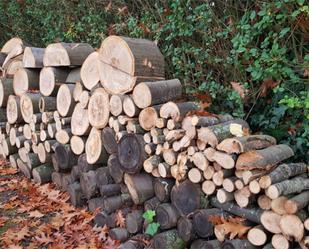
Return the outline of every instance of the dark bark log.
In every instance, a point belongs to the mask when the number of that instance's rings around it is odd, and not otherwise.
[[[223,243],[222,248],[223,249],[255,249],[259,248],[254,246],[247,240],[235,239],[233,240],[229,240]]]
[[[28,178],[31,178],[32,177],[32,173],[28,166],[22,161],[22,160],[18,158],[17,161],[17,166],[20,171]]]
[[[66,173],[68,174],[64,174],[62,177],[62,188],[65,192],[66,191],[68,190],[68,186],[74,182],[74,180],[70,173]]]
[[[110,176],[112,177],[115,183],[121,183],[123,180],[124,173],[122,169],[121,168],[117,155],[118,154],[111,154],[109,157],[107,164],[109,171]]]
[[[177,229],[178,233],[181,238],[182,239],[187,242],[196,238],[196,234],[193,226],[192,219],[189,218],[185,216],[178,218],[177,227]]]
[[[106,151],[110,154],[118,153],[117,152],[117,142],[115,138],[115,134],[114,130],[109,127],[105,127],[102,131],[102,139],[103,145]]]
[[[190,249],[221,249],[222,247],[221,248],[222,243],[220,241],[216,240],[207,240],[209,241],[199,239],[192,242]]]
[[[58,144],[55,148],[55,153],[58,166],[61,171],[66,172],[70,171],[71,170],[73,166],[77,164],[78,157],[72,152],[69,145],[64,145]]]
[[[155,210],[161,203],[157,197],[154,197],[144,202],[144,209],[147,210]]]
[[[98,209],[103,210],[104,204],[104,198],[100,197],[95,197],[97,198],[93,198],[89,200],[88,201],[88,205],[89,211],[93,212]]]
[[[154,187],[154,191],[156,196],[160,201],[161,202],[169,202],[172,188],[175,184],[175,180],[173,179],[169,179],[157,178],[159,179],[155,179]]]
[[[168,203],[161,203],[156,209],[156,217],[157,221],[160,225],[160,228],[165,229],[169,229],[177,226],[177,222],[179,215],[179,214],[176,208],[172,205]]]
[[[103,227],[106,225],[109,228],[114,228],[117,226],[116,221],[116,217],[119,211],[120,212],[121,212],[123,216],[126,216],[130,211],[131,213],[131,208],[124,208],[114,213],[112,213],[110,214],[105,211],[102,211],[97,214],[94,219],[94,223],[98,226]]]
[[[127,214],[126,219],[126,227],[129,233],[134,234],[141,232],[143,225],[143,211],[141,210],[133,210],[131,213]]]
[[[107,167],[99,167],[99,168],[95,170],[96,178],[96,182],[98,189],[100,185],[105,185],[113,183],[113,181],[109,173],[109,171]]]
[[[71,202],[73,206],[77,207],[81,207],[85,205],[86,203],[86,199],[83,193],[82,192],[80,184],[78,182],[74,182],[68,186],[68,190],[67,190],[70,196],[70,202]]]
[[[158,234],[152,239],[151,244],[154,247],[152,248],[161,249],[184,249],[186,244],[179,236],[176,229],[172,229]]]
[[[141,249],[145,248],[145,244],[141,241],[137,241],[137,240],[132,239],[130,240],[129,240],[119,246],[118,249]]]
[[[112,213],[121,208],[125,206],[132,206],[133,203],[132,202],[131,196],[128,194],[121,194],[123,195],[109,197],[104,199],[104,211],[108,213]]]
[[[89,170],[91,171],[81,173],[80,178],[80,184],[82,191],[87,199],[89,200],[91,197],[95,197],[99,193],[96,181],[96,172],[93,170]]]
[[[55,184],[58,189],[61,189],[62,187],[62,174],[64,173],[57,172],[53,172],[51,176],[51,179],[54,184]]]
[[[110,237],[114,240],[117,240],[122,242],[126,241],[129,237],[129,235],[128,231],[124,228],[114,228],[109,231],[109,233]]]
[[[106,185],[101,185],[100,188],[100,193],[102,197],[108,197],[118,195],[121,193],[121,186],[118,184],[110,184]]]
[[[51,181],[51,175],[54,170],[53,165],[49,163],[36,167],[32,172],[34,181],[37,183],[42,184],[46,183]]]

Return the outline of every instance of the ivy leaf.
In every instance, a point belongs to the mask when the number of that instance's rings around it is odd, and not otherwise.
[[[290,30],[290,28],[288,27],[284,28],[280,31],[279,37],[281,38],[285,36],[283,35],[286,35]]]
[[[150,223],[147,227],[145,233],[149,235],[153,236],[157,233],[160,226],[160,224],[156,222],[152,222],[154,223]]]
[[[151,222],[153,222],[153,219],[155,215],[156,215],[154,210],[148,210],[144,212],[143,217],[146,221],[150,223]]]

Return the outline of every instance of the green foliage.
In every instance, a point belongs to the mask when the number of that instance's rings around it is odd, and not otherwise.
[[[2,0],[0,4],[0,28],[2,32],[0,39],[0,45],[13,36],[19,36],[37,46],[43,46],[55,41],[87,42],[98,48],[102,39],[111,34],[125,35],[152,39],[156,41],[166,59],[166,77],[178,77],[183,83],[188,98],[192,98],[194,93],[206,94],[211,98],[212,104],[209,110],[217,113],[228,112],[235,116],[248,119],[254,131],[263,131],[275,136],[278,141],[291,144],[299,160],[309,160],[309,80],[309,47],[308,42],[309,8],[305,0],[243,1],[158,0],[154,1],[142,0],[115,1],[103,0],[47,0],[43,1],[33,0]],[[245,98],[241,97],[237,89],[233,89],[231,82],[238,82],[245,94]]]
[[[144,212],[143,217],[146,220],[147,224],[146,230],[145,233],[149,235],[153,236],[158,232],[160,225],[159,223],[155,222],[154,223],[154,218],[156,214],[154,210],[148,210]]]

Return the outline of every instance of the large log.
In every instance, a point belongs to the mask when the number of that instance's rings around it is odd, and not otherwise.
[[[8,99],[10,95],[14,94],[13,85],[13,80],[8,78],[0,78],[0,107],[6,107],[7,105]]]
[[[118,144],[118,157],[122,170],[125,172],[134,174],[140,171],[143,165],[143,163],[146,158],[146,154],[144,150],[144,146],[145,146],[144,142],[143,137],[142,135],[129,134],[125,134],[120,140]]]
[[[271,185],[288,179],[294,176],[307,172],[307,168],[306,164],[302,163],[292,163],[288,164],[282,164],[280,165],[268,174],[260,178],[259,183],[260,187],[264,189],[268,188]]]
[[[154,190],[152,177],[150,175],[143,173],[134,175],[125,174],[124,177],[124,181],[128,189],[134,203],[137,204],[142,204],[147,200],[154,196]]]
[[[162,105],[162,106],[160,109],[160,117],[167,119],[170,118],[177,122],[182,120],[188,112],[199,109],[199,108],[195,103],[191,102],[187,102],[175,103],[170,101]]]
[[[102,143],[101,130],[99,130],[94,127],[93,126],[90,133],[85,146],[85,150],[87,157],[87,162],[90,164],[94,164],[99,162],[105,164],[107,163],[108,158],[108,154],[105,149]]]
[[[240,170],[263,169],[269,169],[278,163],[284,160],[293,156],[294,154],[293,150],[287,145],[283,144],[279,144],[281,145],[275,145],[261,150],[249,151],[242,154],[238,157],[236,164],[236,169]]]
[[[65,81],[65,83],[72,83],[76,84],[77,82],[81,82],[81,78],[80,74],[81,68],[79,67],[75,67],[77,68],[72,68],[69,73]]]
[[[27,47],[24,49],[23,58],[23,67],[26,68],[43,68],[43,60],[45,49],[43,48],[31,47]]]
[[[169,80],[150,82],[144,82],[140,83],[134,88],[133,93],[133,99],[136,105],[140,108],[145,108],[153,105],[162,104],[169,101],[176,100],[180,98],[182,94],[182,85],[178,79]]]
[[[6,115],[8,123],[10,124],[21,123],[23,120],[21,109],[20,98],[16,96],[12,95],[10,95],[8,99],[6,111]],[[4,117],[3,118],[1,114],[1,119],[5,118]]]
[[[178,233],[181,238],[182,239],[187,242],[196,238],[196,234],[194,229],[193,226],[192,219],[185,216],[183,216],[179,218],[177,224],[177,229]]]
[[[47,96],[56,96],[59,88],[61,84],[65,82],[67,77],[69,73],[69,70],[63,68],[45,67],[41,69],[40,76],[40,91],[42,95]]]
[[[171,229],[173,230],[168,230],[158,234],[154,236],[154,237],[150,243],[153,248],[168,249],[184,249],[186,244],[179,236],[176,229]]]
[[[164,59],[158,48],[154,42],[142,39],[113,36],[110,36],[102,42],[99,52],[99,70],[101,85],[111,94],[123,94],[131,91],[136,83],[144,79],[164,79]]]
[[[31,69],[21,68],[17,70],[17,71],[14,75],[13,83],[13,87],[15,95],[20,96],[28,91],[39,90],[39,71],[36,69]]]
[[[54,170],[52,164],[48,163],[46,164],[44,164],[33,169],[32,174],[33,174],[33,178],[36,183],[43,184],[51,181],[51,175]]]
[[[149,131],[151,130],[151,128],[155,127],[157,119],[159,118],[159,111],[162,105],[158,105],[154,106],[145,108],[140,112],[139,117],[139,123],[144,130]]]
[[[71,120],[71,128],[72,134],[80,136],[89,134],[91,128],[90,125],[88,117],[88,110],[83,108],[82,107],[80,103],[77,103],[74,108],[74,109]]]
[[[57,110],[62,117],[71,116],[73,112],[74,108],[74,102],[75,104],[73,97],[73,92],[75,85],[73,84],[64,84],[60,86],[60,87],[57,94]]]
[[[54,44],[49,44],[45,50],[43,61],[44,66],[81,66],[82,64],[85,60],[94,50],[89,44],[85,43],[52,43]]]
[[[88,116],[90,124],[94,127],[99,128],[97,129],[103,128],[107,125],[109,117],[109,97],[105,90],[102,88],[96,88],[91,96],[88,105]]]
[[[88,56],[83,63],[81,69],[80,74],[83,84],[88,90],[92,90],[92,88],[96,86],[99,82],[99,73],[98,68],[99,58],[99,53],[95,51],[88,55]]]

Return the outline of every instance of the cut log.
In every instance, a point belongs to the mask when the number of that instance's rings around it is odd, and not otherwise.
[[[23,120],[22,114],[21,113],[21,109],[20,98],[16,96],[12,95],[10,95],[8,99],[6,111],[6,114],[7,120],[9,124],[21,123]],[[1,118],[0,121],[6,117],[4,115],[0,115]]]
[[[24,46],[27,45],[19,38],[12,38],[5,44],[1,51],[2,52],[6,53],[7,55],[2,65],[2,67],[5,67],[8,63],[9,65],[10,60],[18,56],[21,56],[22,58],[22,54],[24,50]],[[6,49],[7,47],[8,49],[7,51]],[[16,42],[17,41],[19,42]],[[5,48],[5,51],[4,49]]]
[[[141,232],[143,225],[143,219],[142,214],[143,216],[143,211],[141,210],[133,210],[132,212],[126,215],[126,227],[129,233],[134,234],[140,232]]]
[[[39,101],[42,95],[38,93],[26,93],[28,94],[23,94],[20,99],[20,103],[21,113],[23,118],[26,123],[30,123],[32,119],[33,114],[38,113],[39,111]]]
[[[106,211],[108,213],[112,213],[121,208],[125,206],[132,206],[132,200],[130,195],[128,194],[121,194],[123,195],[109,197],[104,199],[104,211]]]
[[[203,175],[206,180],[211,180],[213,176],[215,171],[213,166],[208,166],[204,172],[203,170]]]
[[[77,103],[74,108],[74,109],[71,120],[71,126],[72,134],[79,136],[86,135],[88,135],[91,129],[88,117],[88,110],[83,108],[80,103]]]
[[[163,177],[164,178],[168,178],[172,176],[171,173],[171,166],[168,164],[164,162],[163,163],[159,163],[157,170],[158,170],[159,176]]]
[[[83,91],[82,92],[79,98],[79,102],[82,108],[87,108],[89,102],[90,96],[89,91],[85,90]]]
[[[158,79],[164,79],[164,59],[158,48],[154,42],[142,39],[113,36],[110,36],[102,42],[99,53],[99,61],[100,59],[99,67],[100,81],[104,88],[111,94],[123,94],[132,90],[139,79],[137,78],[145,79],[149,78]]]
[[[73,99],[76,101],[74,102],[78,102],[81,94],[83,92],[84,88],[83,84],[80,82],[76,82],[75,85],[75,87],[73,91]]]
[[[146,174],[140,173],[142,174],[133,175],[125,174],[124,177],[124,181],[129,191],[133,201],[136,204],[141,204],[145,202],[147,200],[154,196],[154,188],[152,178],[147,174]]]
[[[261,190],[260,186],[257,180],[254,180],[249,183],[249,188],[250,192],[254,194],[258,194]]]
[[[289,242],[287,238],[281,234],[275,234],[272,236],[271,243],[274,248],[275,249],[289,249],[290,247],[290,246]]]
[[[122,170],[118,159],[117,154],[111,154],[108,159],[107,165],[108,167],[110,176],[112,177],[115,183],[121,183],[123,180],[124,173],[123,170]]]
[[[270,210],[271,208],[271,203],[272,201],[268,196],[264,195],[260,195],[257,200],[258,205],[261,209],[266,210]]]
[[[109,231],[109,237],[110,235],[111,239],[116,240],[122,242],[126,241],[129,237],[129,233],[128,233],[127,229],[123,228],[114,228]]]
[[[72,150],[73,153],[77,155],[81,155],[84,151],[85,149],[85,145],[87,138],[85,137],[76,136],[72,136],[70,140],[70,146]]]
[[[17,47],[21,47],[25,44],[24,43],[20,38],[15,37],[13,38],[12,38],[5,43],[1,49],[1,52],[4,53],[8,54],[11,51],[15,48]]]
[[[224,139],[229,138],[233,136],[231,129],[234,125],[235,126],[245,134],[248,132],[249,126],[246,121],[240,119],[236,119],[215,125],[207,127],[203,127],[199,129],[198,130],[198,139],[205,142],[206,143],[210,144],[211,147],[216,148],[218,144],[222,142]]]
[[[122,126],[116,118],[113,122],[113,125],[112,125],[115,132],[117,133],[125,130],[126,128],[123,124]]]
[[[172,188],[175,184],[175,181],[172,179],[167,179],[157,178],[154,183],[154,191],[156,196],[159,200],[161,202],[169,202]]]
[[[57,95],[57,110],[62,117],[71,116],[73,112],[74,108],[73,90],[74,90],[75,85],[73,84],[62,84],[59,89]]]
[[[255,197],[251,194],[248,186],[246,186],[240,190],[235,191],[234,193],[234,197],[236,202],[238,206],[243,208],[248,206],[250,203],[252,198],[254,198]]]
[[[303,163],[292,163],[288,164],[281,164],[267,175],[261,177],[259,181],[259,185],[264,189],[268,188],[271,185],[288,179],[294,176],[307,172],[307,166]]]
[[[265,244],[267,240],[267,235],[265,231],[261,225],[254,227],[249,230],[247,236],[248,241],[253,245],[256,246],[261,246]]]
[[[47,96],[56,96],[58,92],[58,90],[61,85],[61,84],[65,82],[69,72],[67,69],[62,68],[46,67],[45,67],[41,70],[40,75],[40,91],[42,95]]]
[[[305,191],[291,198],[284,203],[284,207],[286,212],[289,214],[294,214],[298,212],[300,210],[308,206],[309,200],[309,191]]]
[[[117,184],[109,184],[107,185],[101,185],[99,189],[100,189],[100,193],[102,197],[108,197],[117,195],[121,194],[121,185]]]
[[[57,101],[56,97],[49,97],[43,96],[45,97],[41,97],[39,101],[39,109],[41,113],[54,111],[55,110],[57,109]]]
[[[23,67],[26,68],[43,68],[43,60],[45,49],[43,48],[31,47],[27,47],[24,49],[23,58]]]
[[[98,195],[99,191],[96,180],[96,172],[97,171],[91,170],[87,172],[82,172],[80,176],[80,183],[82,191],[85,195],[85,196],[88,200],[97,195]]]
[[[160,203],[161,203],[157,197],[154,197],[144,202],[144,209],[147,210],[155,210]]]
[[[157,145],[153,143],[149,143],[145,145],[145,149],[144,147],[146,153],[150,156],[154,154],[155,154],[156,149]],[[145,164],[144,167],[145,169]],[[145,142],[145,139],[144,140]]]
[[[304,226],[302,221],[298,216],[294,215],[283,215],[280,220],[280,228],[282,232],[282,234],[288,238],[290,238],[294,239],[299,242],[303,239],[304,235]]]
[[[109,107],[110,105],[110,110],[111,114],[117,117],[123,113],[123,103],[125,96],[126,95],[112,95],[110,98]]]
[[[122,170],[125,172],[134,174],[140,171],[143,165],[143,163],[146,158],[146,154],[144,150],[144,146],[145,146],[142,135],[128,134],[122,137],[118,144],[118,157]]]
[[[129,117],[137,117],[141,110],[136,106],[131,96],[127,95],[126,94],[123,100],[123,110],[125,114]]]
[[[16,137],[15,141],[17,149],[18,148],[24,147],[24,143],[27,139],[23,136],[19,136],[17,137]]]
[[[55,167],[56,171],[57,171],[67,172],[71,170],[73,166],[77,164],[77,156],[75,156],[68,145],[55,144],[55,149],[54,149],[56,157],[57,165],[60,168],[57,170]]]
[[[155,127],[156,123],[156,121],[158,118],[158,113],[161,106],[162,105],[158,105],[156,106],[148,107],[142,110],[139,115],[139,123],[144,130],[149,131],[151,130],[151,128]]]
[[[9,78],[13,78],[14,74],[16,73],[19,68],[23,68],[22,57],[22,55],[19,55],[15,57],[8,60],[3,66],[3,73],[4,71],[3,77]]]
[[[8,102],[9,96],[14,94],[13,85],[13,80],[8,78],[0,78],[0,107],[6,107]]]
[[[89,200],[88,201],[88,208],[90,212],[94,212],[98,210],[102,210],[104,207],[104,198],[100,197],[96,197],[98,198],[93,198]]]
[[[235,183],[235,182],[237,179],[237,177],[231,176],[233,177],[226,178],[223,180],[222,185],[223,189],[226,191],[230,193],[234,192],[236,188]],[[205,178],[205,174],[204,172],[204,176]],[[209,179],[211,179],[210,177]]]
[[[230,138],[223,140],[217,147],[218,150],[220,150],[224,151],[229,154],[235,153],[238,154],[253,150],[258,150],[266,148],[276,144],[276,139],[270,136],[266,135],[251,135],[249,136]]]
[[[153,248],[168,249],[184,249],[186,244],[179,236],[176,229],[171,229],[173,230],[168,230],[158,234],[154,236],[154,237],[150,243]]]
[[[14,75],[13,83],[13,87],[15,95],[20,96],[24,94],[29,91],[38,90],[39,90],[39,71],[35,69],[31,69],[21,68],[17,70],[17,71]]]
[[[80,74],[83,84],[88,90],[92,90],[99,82],[99,73],[98,69],[99,57],[99,53],[95,51],[88,55],[81,67]]]
[[[177,226],[177,231],[180,237],[186,242],[187,242],[196,238],[195,230],[194,230],[192,222],[192,219],[188,218],[184,216],[178,219]],[[198,246],[197,248],[199,248]],[[192,246],[191,247],[192,249]]]
[[[144,161],[143,166],[144,170],[148,173],[150,173],[155,169],[156,169],[161,162],[162,162],[162,158],[160,156],[154,155],[150,157]]]
[[[275,199],[282,195],[286,195],[295,193],[299,193],[305,190],[309,190],[309,178],[305,178],[301,176],[292,179],[283,181],[270,186],[265,190],[266,195],[272,199]]]
[[[166,127],[167,123],[167,120],[163,118],[157,118],[155,125],[155,127],[162,129],[162,128]]]
[[[177,209],[181,215],[186,215],[200,208],[201,206],[201,191],[198,185],[197,185],[193,183],[188,180],[185,181],[180,183],[178,186],[174,185],[171,192],[171,199],[172,203]]]
[[[257,247],[253,246],[248,240],[238,239],[234,239],[232,240],[228,240],[223,243],[221,248],[224,249],[257,249]]]
[[[221,203],[225,203],[231,201],[235,200],[234,199],[234,195],[231,193],[230,193],[223,189],[218,189],[217,192],[216,196],[219,202]]]
[[[53,138],[54,138],[57,131],[56,128],[56,124],[54,123],[49,123],[47,126],[47,130],[50,137]]]
[[[9,155],[17,153],[17,148],[16,146],[12,146],[10,143],[9,139],[7,138],[5,139],[3,139],[2,142],[2,149],[5,156],[9,156]]]
[[[217,240],[203,240],[199,239],[192,242],[190,249],[221,249],[221,242]]]
[[[197,168],[191,168],[188,173],[188,178],[191,182],[196,183],[202,182],[203,181],[203,177],[201,171]]]
[[[223,152],[217,151],[213,154],[212,159],[224,168],[226,169],[230,169],[234,168],[235,164],[236,157],[234,153],[234,155],[230,155]]]
[[[156,217],[157,221],[162,229],[168,229],[173,228],[177,226],[177,222],[179,215],[179,214],[176,208],[170,204],[168,203],[162,203],[157,207],[155,211],[156,213]]]
[[[32,179],[32,173],[30,169],[22,160],[18,158],[17,160],[17,164],[18,168],[26,177],[30,179],[31,177]]]
[[[195,166],[200,169],[200,170],[205,171],[209,165],[209,162],[208,161],[202,152],[197,152],[192,156],[192,160]]]
[[[260,150],[246,152],[240,155],[237,160],[236,165],[236,169],[240,170],[255,169],[268,169],[280,162],[284,160],[293,156],[294,154],[293,150],[287,145],[283,144],[279,144],[281,145],[276,145]]]
[[[134,88],[133,93],[133,98],[136,105],[140,108],[145,108],[152,105],[163,104],[169,101],[176,100],[180,98],[182,94],[182,85],[178,79],[173,79],[171,80],[160,81],[150,82],[144,82],[140,83]]]
[[[54,44],[49,44],[45,50],[43,61],[44,66],[81,66],[85,60],[94,50],[89,44],[85,43],[52,43]]]
[[[283,215],[287,213],[285,210],[285,204],[288,199],[289,198],[285,196],[281,196],[271,201],[271,207],[272,211],[273,211],[278,214],[281,215]]]
[[[162,106],[160,109],[160,117],[167,119],[170,118],[177,122],[182,120],[188,112],[195,110],[196,110],[199,108],[195,103],[191,102],[175,103],[170,101],[162,105]]]
[[[93,93],[91,97],[90,98],[88,105],[88,116],[90,124],[94,127],[98,128],[103,128],[107,125],[109,117],[109,99],[108,95],[104,89],[102,88],[97,88]]]
[[[37,167],[32,171],[34,182],[41,184],[43,184],[51,181],[51,175],[54,170],[52,164],[48,163]]]
[[[57,131],[55,135],[56,140],[60,143],[63,144],[68,144],[72,135],[71,130],[70,128],[65,128],[67,129],[62,129]]]
[[[14,154],[13,154],[9,156],[9,160],[10,164],[13,168],[18,168],[17,161],[17,160],[19,157],[18,153]]]
[[[265,229],[274,234],[282,233],[281,232],[280,224],[281,216],[281,215],[271,211],[264,211],[260,217],[260,219],[261,223]]]
[[[90,164],[94,164],[99,162],[105,164],[106,164],[108,159],[108,155],[102,143],[101,131],[93,127],[91,131],[87,140],[85,149],[87,157],[87,162]]]
[[[74,182],[68,186],[68,190],[67,190],[70,196],[70,202],[71,202],[73,206],[77,207],[81,207],[85,205],[86,201],[86,199],[83,193],[82,192],[80,184],[78,182]]]

